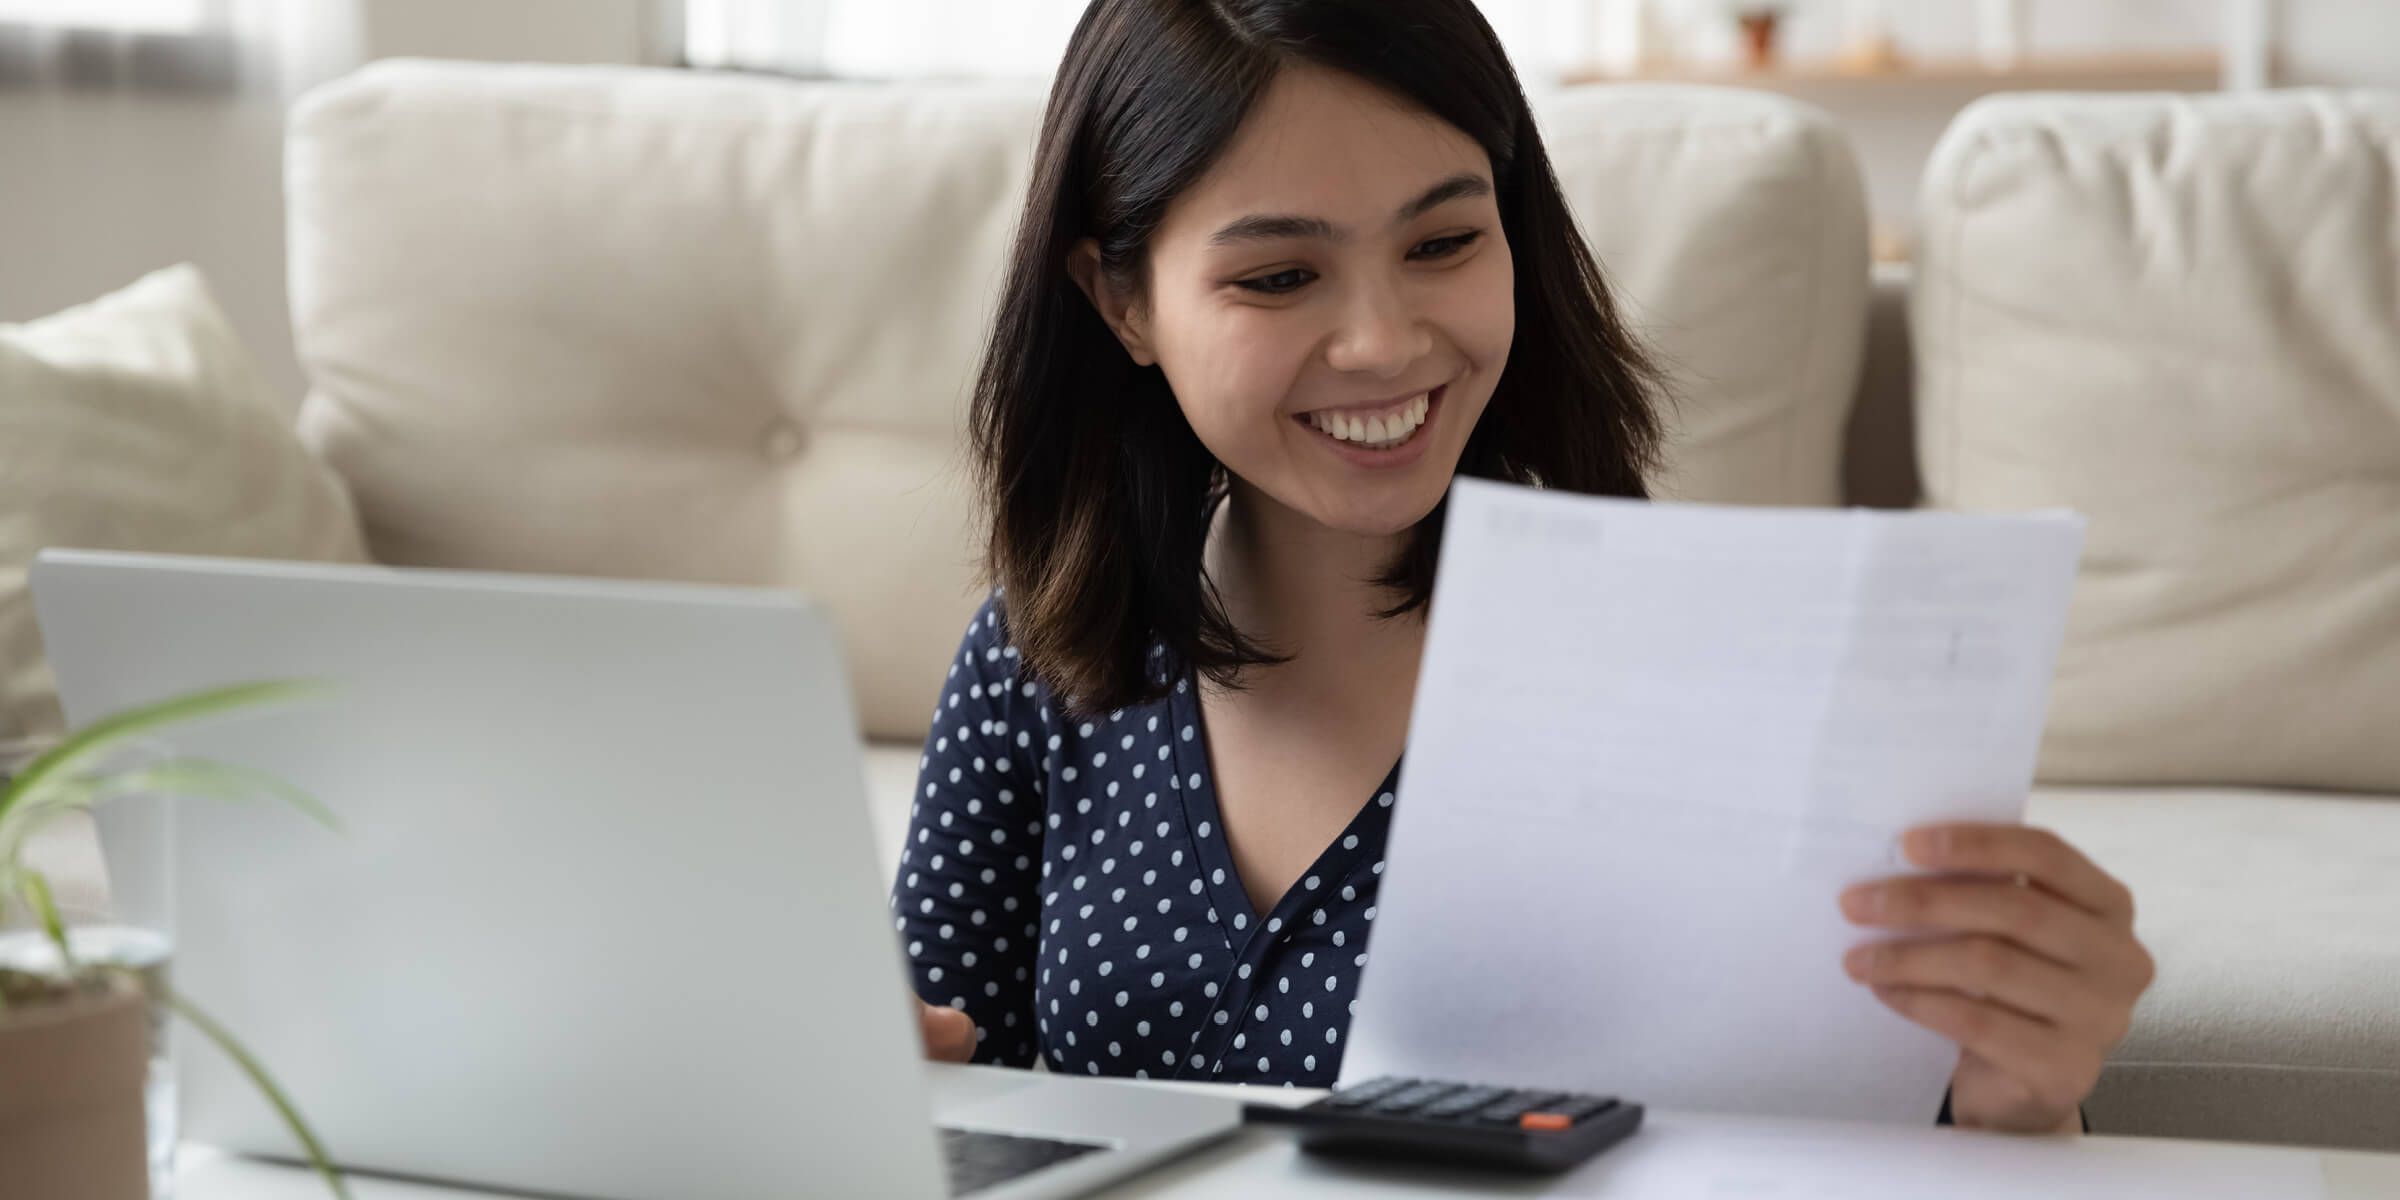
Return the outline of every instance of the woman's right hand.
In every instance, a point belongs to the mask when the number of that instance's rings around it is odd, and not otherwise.
[[[911,1001],[916,1006],[920,1035],[926,1057],[936,1062],[965,1063],[971,1059],[975,1046],[975,1027],[972,1019],[963,1011],[945,1006],[930,1005],[912,996]]]

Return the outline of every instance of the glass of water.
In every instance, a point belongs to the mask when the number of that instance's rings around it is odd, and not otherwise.
[[[172,1016],[162,1001],[169,983],[174,939],[174,797],[161,792],[143,791],[111,795],[86,816],[72,812],[55,819],[33,838],[26,851],[26,864],[50,878],[68,933],[69,949],[78,963],[115,965],[137,973],[152,999],[149,1014],[151,1050],[145,1093],[151,1194],[154,1200],[171,1200],[179,1131],[175,1077],[169,1039]],[[55,944],[38,928],[0,927],[0,966],[53,974],[61,968]],[[130,770],[167,759],[168,751],[153,744],[137,744],[111,752],[100,768],[107,771]],[[20,743],[0,745],[0,780],[27,766],[41,748]]]

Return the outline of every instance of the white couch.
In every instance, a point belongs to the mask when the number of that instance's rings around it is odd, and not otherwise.
[[[2133,886],[2161,975],[2095,1097],[2093,1120],[2119,1130],[2400,1148],[2400,288],[2400,94],[2283,93],[2256,97],[2005,97],[1971,107],[1947,131],[1922,184],[1922,245],[1907,307],[1916,349],[1916,455],[1929,504],[1976,509],[2071,504],[2092,520],[2045,736],[2033,820],[2057,826]]]
[[[1859,174],[1841,137],[1813,111],[1761,94],[1685,87],[1572,91],[1537,104],[1569,198],[1637,319],[1674,365],[1682,391],[1665,494],[1707,500],[1806,505],[1913,494],[1912,418],[1931,502],[1980,508],[2074,503],[2094,519],[2043,772],[2032,812],[2134,884],[2163,973],[2089,1108],[2101,1130],[2400,1148],[2400,763],[2400,208],[2400,102],[2388,97],[1994,102],[1962,117],[1926,185],[1926,245],[1914,289],[1871,302]],[[959,427],[1005,244],[1023,194],[1041,93],[1026,87],[813,85],[639,70],[385,63],[316,93],[294,113],[288,150],[291,281],[298,346],[314,383],[301,430],[352,487],[372,552],[386,562],[797,586],[824,601],[841,623],[867,735],[885,853],[896,844],[938,674],[980,592]],[[1853,413],[1873,313],[1875,358]]]

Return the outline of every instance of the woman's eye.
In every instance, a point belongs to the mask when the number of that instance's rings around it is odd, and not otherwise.
[[[1480,230],[1433,240],[1421,244],[1418,249],[1424,258],[1440,258],[1452,256],[1470,245],[1480,237]]]
[[[1295,290],[1307,281],[1308,272],[1296,268],[1289,269],[1266,276],[1239,281],[1238,286],[1263,294],[1278,295]]]

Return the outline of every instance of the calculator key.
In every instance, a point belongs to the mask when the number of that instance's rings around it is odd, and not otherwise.
[[[1487,1087],[1469,1087],[1425,1106],[1418,1112],[1420,1116],[1443,1119],[1454,1118],[1484,1107],[1506,1094],[1506,1089]]]
[[[1543,1091],[1521,1090],[1506,1094],[1503,1098],[1485,1107],[1475,1114],[1477,1120],[1494,1124],[1515,1125],[1524,1113],[1540,1108],[1545,1108],[1562,1098],[1556,1093]]]
[[[1616,1107],[1619,1102],[1615,1097],[1593,1096],[1581,1096],[1549,1107],[1565,1114],[1575,1121],[1580,1122]]]
[[[1412,1081],[1404,1078],[1392,1077],[1381,1077],[1335,1092],[1320,1102],[1329,1108],[1352,1108],[1367,1105],[1384,1098],[1409,1085]]]
[[[1423,1082],[1404,1089],[1370,1106],[1373,1111],[1394,1114],[1409,1112],[1434,1101],[1458,1089],[1460,1085],[1438,1082]]]
[[[1562,1112],[1534,1111],[1523,1114],[1519,1121],[1520,1127],[1527,1130],[1548,1132],[1568,1130],[1572,1125],[1574,1120]]]

